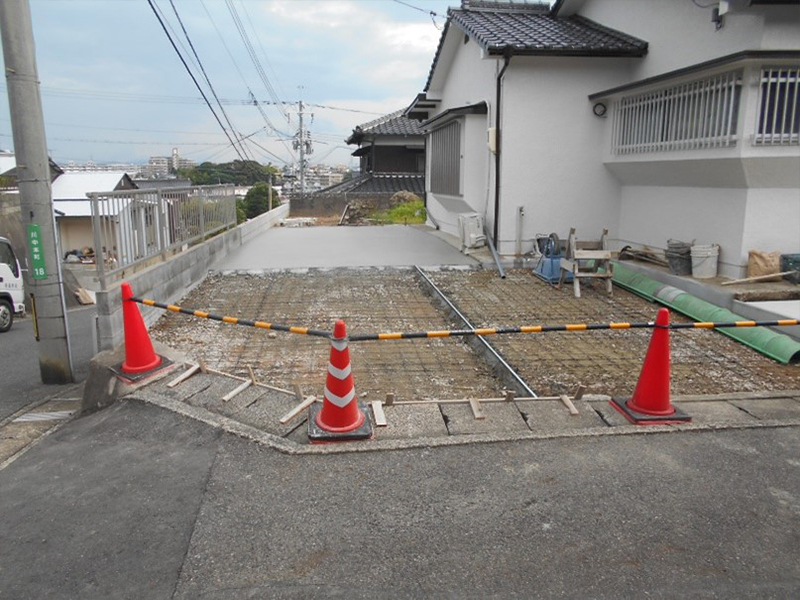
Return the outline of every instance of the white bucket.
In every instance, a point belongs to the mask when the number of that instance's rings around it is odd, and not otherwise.
[[[692,273],[693,277],[699,279],[714,278],[717,274],[719,250],[719,246],[715,244],[710,245],[695,245],[691,247]]]

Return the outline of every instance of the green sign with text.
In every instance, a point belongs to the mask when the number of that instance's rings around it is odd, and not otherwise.
[[[46,271],[43,245],[40,227],[38,224],[31,224],[27,226],[28,242],[32,262],[33,278],[37,280],[46,279],[47,275]]]

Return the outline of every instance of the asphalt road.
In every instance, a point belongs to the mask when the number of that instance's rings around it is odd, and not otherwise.
[[[317,456],[288,456],[160,409],[135,402],[125,402],[72,422],[35,446],[0,473],[3,507],[0,513],[0,589],[7,598],[460,598],[800,598],[800,439],[795,428],[584,438]]]
[[[69,390],[72,386],[45,385],[41,381],[37,343],[34,336],[32,317],[16,318],[12,327],[8,332],[0,334],[0,422],[28,404]],[[73,361],[73,372],[76,382],[84,381],[88,374],[89,362],[94,353],[92,332],[96,310],[94,306],[68,310],[68,322]]]

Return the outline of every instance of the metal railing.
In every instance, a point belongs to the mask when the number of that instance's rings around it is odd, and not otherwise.
[[[613,138],[613,153],[618,154],[629,154],[733,146],[737,140],[736,130],[742,81],[742,71],[738,70],[653,91],[622,98],[616,105],[614,113]]]
[[[800,67],[783,67],[765,68],[761,70],[759,90],[759,110],[754,138],[754,143],[758,145],[796,145],[800,143]]]
[[[181,188],[127,190],[111,192],[95,192],[87,194],[91,201],[93,230],[98,278],[103,290],[107,289],[106,282],[120,272],[158,257],[186,249],[192,244],[236,225],[236,203],[233,185],[197,186]]]

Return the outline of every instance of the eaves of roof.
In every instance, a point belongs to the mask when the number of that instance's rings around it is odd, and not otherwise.
[[[464,32],[490,56],[520,55],[525,56],[639,57],[646,55],[648,48],[647,42],[624,33],[604,26],[580,16],[558,17],[551,12],[506,9],[500,10],[478,10],[448,9],[448,17],[423,91],[428,91],[450,28],[453,24]]]
[[[469,114],[487,114],[488,108],[486,102],[479,102],[479,103],[448,109],[438,114],[434,117],[422,123],[421,126],[423,130],[428,131],[440,127],[446,123],[457,117]]]
[[[352,134],[344,141],[348,144],[360,144],[368,136],[372,138],[379,136],[418,136],[422,135],[418,125],[417,121],[409,119],[405,114],[406,109],[404,108],[364,124],[358,126],[354,129]]]

